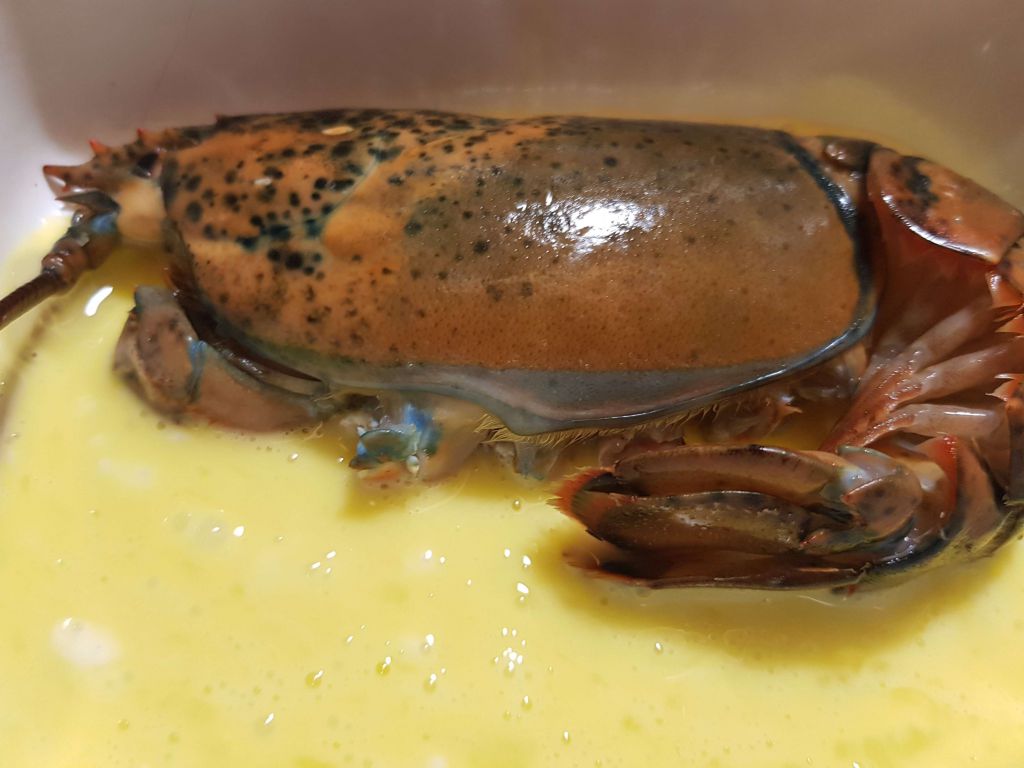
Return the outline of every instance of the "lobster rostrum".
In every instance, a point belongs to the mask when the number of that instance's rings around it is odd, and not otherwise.
[[[557,506],[615,549],[597,570],[651,586],[836,587],[901,575],[989,554],[1015,533],[1024,501],[1024,298],[1024,215],[975,183],[939,165],[860,140],[730,126],[571,117],[499,119],[425,111],[334,110],[221,118],[213,125],[149,132],[116,149],[93,143],[94,157],[83,165],[44,167],[75,212],[69,231],[44,259],[40,275],[0,301],[0,326],[73,282],[122,243],[155,248],[171,262],[172,287],[141,287],[115,354],[115,367],[159,411],[251,430],[277,430],[335,420],[356,433],[355,468],[380,482],[406,475],[429,481],[453,472],[474,451],[490,445],[524,474],[546,477],[567,445],[587,445],[597,466],[562,481]],[[808,451],[772,441],[789,414],[810,408],[839,414],[827,435]]]

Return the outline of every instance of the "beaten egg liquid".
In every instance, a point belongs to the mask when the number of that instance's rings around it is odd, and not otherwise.
[[[195,424],[174,425],[147,408],[111,371],[112,352],[138,283],[163,284],[160,266],[122,252],[57,305],[32,312],[0,336],[3,419],[0,440],[0,767],[9,768],[227,767],[328,768],[383,766],[743,766],[1021,766],[1024,753],[1024,548],[1014,540],[992,559],[937,572],[890,589],[839,596],[825,592],[649,591],[596,580],[566,564],[562,554],[584,538],[582,529],[547,505],[550,487],[519,480],[484,456],[444,483],[385,494],[365,492],[345,464],[348,449],[327,437],[301,433],[251,436]],[[39,257],[64,228],[56,221],[5,264],[4,285],[36,272]],[[49,317],[34,340],[25,339],[42,312]]]

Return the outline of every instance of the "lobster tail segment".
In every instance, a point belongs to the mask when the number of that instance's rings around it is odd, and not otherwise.
[[[901,156],[890,150],[877,150],[871,161],[871,185],[874,198],[887,208],[909,229],[930,242],[956,252],[972,255],[997,265],[1011,247],[1024,236],[1024,214],[977,183],[935,163],[919,158]]]

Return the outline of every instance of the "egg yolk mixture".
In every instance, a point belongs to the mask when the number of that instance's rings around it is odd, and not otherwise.
[[[993,558],[933,573],[890,589],[849,594],[695,590],[653,591],[597,580],[565,563],[564,554],[586,537],[581,528],[548,505],[550,486],[521,480],[484,455],[443,483],[381,493],[363,488],[346,465],[350,448],[316,433],[247,435],[199,424],[171,424],[146,406],[111,371],[112,352],[137,284],[164,284],[160,263],[122,252],[62,300],[34,311],[0,335],[3,413],[0,457],[0,764],[6,768],[228,767],[323,768],[386,766],[744,766],[1016,766],[1024,761],[1024,549],[1014,540]],[[64,222],[54,222],[3,265],[5,288],[33,272]]]

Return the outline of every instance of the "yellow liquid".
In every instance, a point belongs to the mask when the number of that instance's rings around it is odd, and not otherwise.
[[[138,766],[321,768],[349,766],[861,766],[1018,766],[1024,763],[1024,549],[1014,541],[992,559],[932,574],[888,590],[853,594],[640,590],[593,579],[565,564],[562,553],[584,537],[580,528],[545,504],[550,492],[478,459],[451,481],[390,496],[364,492],[344,465],[345,449],[327,438],[300,434],[251,437],[205,426],[165,424],[110,373],[112,351],[137,283],[162,283],[159,266],[122,253],[64,300],[30,348],[32,357],[4,382],[0,482],[0,763],[5,768],[108,768]],[[7,265],[6,282],[29,273],[61,228],[57,222]],[[1,371],[15,358],[35,312],[0,336]]]

